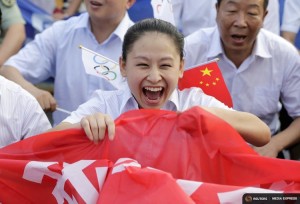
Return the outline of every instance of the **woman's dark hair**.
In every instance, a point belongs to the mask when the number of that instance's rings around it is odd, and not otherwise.
[[[266,10],[268,5],[269,0],[264,0],[264,5],[263,6],[264,10]],[[217,4],[219,8],[220,5],[222,0],[217,0]]]
[[[132,26],[128,29],[126,34],[125,35],[123,44],[122,49],[122,57],[124,61],[126,61],[128,52],[132,49],[134,43],[144,35],[145,33],[152,32],[162,33],[168,35],[174,41],[177,50],[180,55],[181,59],[183,58],[184,37],[177,29],[177,28],[170,23],[165,21],[153,18],[148,18],[150,19],[145,19],[138,22]]]

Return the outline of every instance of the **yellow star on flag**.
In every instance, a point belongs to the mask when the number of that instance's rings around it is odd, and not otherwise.
[[[211,76],[211,72],[214,70],[209,70],[207,67],[203,70],[199,70],[204,74],[201,76],[209,75],[207,76]]]

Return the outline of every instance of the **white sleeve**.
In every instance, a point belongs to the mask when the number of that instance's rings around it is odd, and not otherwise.
[[[191,88],[185,89],[179,92],[180,96],[179,98],[180,102],[178,103],[182,104],[180,111],[186,110],[194,106],[198,106],[213,107],[221,108],[229,110],[233,110],[234,109],[230,108],[222,102],[216,99],[215,97],[205,94],[202,89],[201,89],[197,87],[193,87]]]
[[[79,106],[77,110],[73,111],[70,116],[69,116],[61,122],[67,122],[72,124],[79,123],[83,117],[97,113],[97,112],[106,113],[106,106],[104,98],[104,94],[102,90],[96,90],[93,94],[91,98],[87,101]]]
[[[39,134],[40,134],[52,128],[52,127],[45,113],[36,99],[28,93],[23,94],[25,95],[19,96],[22,97],[22,100],[18,100],[23,102],[19,106],[19,108],[24,109],[21,111],[25,114],[21,117],[23,117],[22,132],[22,139]]]
[[[55,28],[52,26],[47,29],[43,32],[36,35],[34,40],[25,45],[17,54],[9,58],[4,64],[5,65],[13,66],[20,71],[24,78],[32,83],[38,83],[43,81],[54,75],[55,59],[57,47],[55,32]]]
[[[298,33],[300,25],[300,1],[298,0],[285,0],[283,15],[281,30],[283,31],[287,31],[291,32]]]
[[[279,8],[279,4],[278,0],[269,0],[268,7],[267,6],[268,13],[264,20],[264,22],[263,27],[269,31],[277,35],[280,35],[280,19]]]

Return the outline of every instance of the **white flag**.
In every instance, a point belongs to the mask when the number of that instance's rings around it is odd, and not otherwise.
[[[86,48],[82,46],[80,46],[80,47],[82,51],[82,59],[85,69],[86,73],[92,75],[103,78],[107,80],[111,83],[117,88],[122,88],[124,85],[124,80],[123,80],[120,72],[120,68],[118,63],[106,57]]]
[[[169,22],[175,26],[175,23],[173,11],[171,0],[151,0],[151,6],[152,4],[154,18],[160,19]]]

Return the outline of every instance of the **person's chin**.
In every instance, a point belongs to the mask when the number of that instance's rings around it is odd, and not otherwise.
[[[146,99],[147,100],[142,102],[144,103],[140,104],[140,106],[145,109],[161,109],[162,105],[160,104],[163,102],[155,100],[156,101],[154,101]]]

